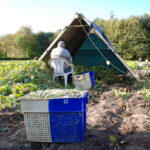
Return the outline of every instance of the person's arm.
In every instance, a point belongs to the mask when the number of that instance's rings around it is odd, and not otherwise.
[[[71,64],[72,62],[72,58],[71,55],[68,59]]]
[[[72,57],[69,51],[66,49],[66,57],[71,64],[72,62]]]

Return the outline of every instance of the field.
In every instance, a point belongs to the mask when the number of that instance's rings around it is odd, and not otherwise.
[[[45,67],[44,63],[34,60],[31,61],[0,61],[0,131],[0,150],[8,150],[12,149],[21,150],[77,150],[97,150],[101,149],[114,150],[142,150],[150,150],[150,144],[149,142],[150,136],[150,77],[149,66],[144,65],[137,67],[136,62],[130,61],[127,62],[130,67],[135,71],[138,76],[138,80],[132,79],[117,79],[116,78],[117,82],[113,82],[115,78],[111,79],[112,76],[107,76],[108,79],[102,80],[97,79],[97,74],[96,79],[96,84],[94,88],[89,91],[89,102],[87,110],[87,129],[85,137],[85,141],[83,143],[63,144],[32,143],[26,141],[26,137],[22,113],[21,115],[18,98],[32,91],[49,89],[56,88],[64,89],[63,83],[52,82],[52,78],[51,71]],[[74,86],[69,85],[70,90]]]
[[[5,109],[5,107],[10,107],[10,108],[17,105],[19,103],[15,100],[18,98],[32,91],[36,91],[37,90],[51,88],[55,86],[56,88],[60,88],[60,85],[58,84],[52,83],[51,77],[49,71],[50,70],[47,70],[42,62],[36,61],[32,60],[34,61],[1,61],[0,64],[0,110]]]

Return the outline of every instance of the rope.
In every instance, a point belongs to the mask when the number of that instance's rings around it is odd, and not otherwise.
[[[100,50],[93,41],[85,29],[83,25],[82,27],[82,24],[79,18],[78,19],[79,23],[80,23],[82,28],[91,42],[101,55],[106,61],[107,65],[111,64],[109,65],[111,65],[119,71],[123,73],[124,74],[125,74],[127,73],[121,70],[117,67],[111,62],[108,60],[107,59],[101,52]]]

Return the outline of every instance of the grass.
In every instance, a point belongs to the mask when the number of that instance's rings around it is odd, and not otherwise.
[[[132,97],[133,93],[129,92],[128,92],[124,89],[116,89],[114,90],[113,91],[113,96],[118,97],[122,97],[124,99],[130,99],[128,98]]]
[[[150,72],[146,72],[145,74],[141,74],[140,78],[141,79],[136,82],[138,83],[135,83],[133,87],[136,89],[137,89],[137,91],[143,95],[143,99],[145,100],[149,100],[150,102]]]
[[[132,61],[126,61],[127,65],[132,69],[136,69],[145,70],[149,70],[150,68],[150,62],[146,62],[142,61],[144,62]],[[140,63],[140,66],[137,65],[137,63]]]
[[[150,101],[150,89],[142,89],[138,92],[143,95],[143,99],[146,100]]]
[[[149,65],[148,67],[146,62],[142,62],[140,63],[144,64],[141,68],[137,68],[136,63],[136,61],[127,61],[128,66],[136,71],[137,74],[138,72],[139,79],[137,80],[128,80],[127,83],[131,86],[132,90],[132,92],[125,91],[127,90],[125,89],[114,89],[113,91],[113,95],[116,96],[122,97],[123,99],[127,99],[131,97],[134,93],[133,92],[136,92],[141,94],[142,96],[143,94],[143,99],[146,100],[150,100],[150,67]]]
[[[136,62],[138,61],[126,61],[127,65],[132,69],[137,69],[137,67]]]

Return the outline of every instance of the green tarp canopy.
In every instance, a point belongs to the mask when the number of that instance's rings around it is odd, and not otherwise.
[[[107,65],[106,60],[105,61],[104,57],[118,68],[122,71],[126,73],[127,73],[127,69],[114,54],[96,34],[90,34],[90,37],[100,51],[100,53],[93,44],[88,37],[86,39],[78,50],[74,58],[73,59],[73,63],[76,65],[93,66],[97,65],[101,65],[106,67],[115,69],[118,75],[122,75],[123,73],[118,70],[117,70],[110,65]],[[102,52],[103,56],[101,54]]]

